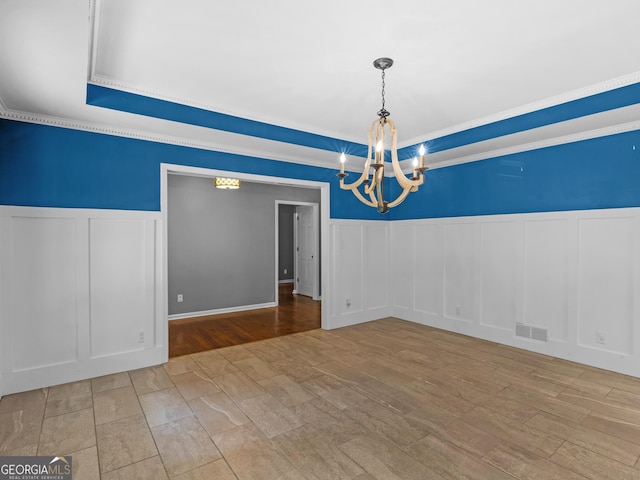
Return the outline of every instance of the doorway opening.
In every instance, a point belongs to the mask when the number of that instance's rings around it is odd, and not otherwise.
[[[320,211],[318,203],[276,200],[275,205],[276,239],[275,237],[276,298],[278,298],[281,284],[292,283],[292,294],[306,296],[318,301],[320,300],[321,267],[320,256]]]
[[[224,333],[238,343],[243,343],[299,331],[300,328],[311,329],[307,326],[287,326],[287,316],[295,318],[298,323],[300,318],[316,319],[314,327],[329,328],[327,303],[311,300],[314,296],[319,299],[320,292],[327,290],[321,285],[330,267],[327,261],[328,233],[329,183],[272,177],[175,165],[163,164],[161,172],[161,209],[163,221],[163,271],[164,299],[161,306],[167,315],[166,332],[157,332],[167,339],[166,359],[171,356],[189,353],[183,349],[172,349],[169,330],[182,331],[181,335],[185,338],[184,328],[188,326],[194,330],[194,343],[205,342],[212,337],[203,322],[215,320],[217,327],[222,327],[226,316],[238,328],[234,333]],[[199,293],[198,302],[202,299],[202,279],[189,279],[188,286],[195,285],[191,295],[175,286],[177,277],[181,282],[186,276],[177,275],[176,258],[190,255],[192,266],[191,271],[197,275],[207,270],[199,259],[193,263],[194,252],[188,242],[176,249],[175,232],[181,229],[196,239],[199,235],[191,229],[176,228],[176,218],[183,222],[185,215],[176,215],[175,207],[170,208],[169,195],[174,199],[177,186],[184,183],[176,180],[186,177],[197,177],[210,183],[217,176],[232,176],[247,184],[254,184],[259,191],[275,189],[285,193],[287,187],[292,187],[291,192],[310,189],[315,190],[320,201],[314,205],[288,200],[299,208],[311,207],[320,213],[309,216],[319,227],[316,232],[303,234],[317,239],[317,250],[306,267],[298,266],[298,272],[302,267],[323,271],[322,279],[319,274],[314,287],[318,293],[311,293],[311,297],[287,294],[287,287],[292,288],[292,284],[286,285],[281,289],[276,277],[275,288],[268,287],[273,293],[273,302],[267,298],[256,302],[246,301],[240,305],[207,305],[203,303],[195,304],[195,308],[184,308],[187,302]],[[226,270],[223,266],[228,260],[227,250],[218,248],[213,269],[223,270],[233,277],[243,272],[249,272],[249,284],[255,283],[257,265],[263,265],[269,253],[264,251],[265,241],[269,244],[274,241],[262,240],[252,248],[246,241],[255,237],[258,232],[271,230],[264,223],[270,212],[263,212],[262,220],[240,223],[245,231],[248,226],[253,233],[246,232],[239,237],[246,255],[258,249],[264,254],[247,267],[241,268],[236,260],[231,270]],[[209,229],[210,234],[199,237],[209,250],[214,250],[216,235],[229,235],[228,223],[222,232],[217,223]],[[193,204],[202,210],[201,215],[190,209],[188,214],[200,220],[203,215],[209,215],[212,209],[221,208],[218,202],[200,202]],[[217,298],[227,300],[231,295],[219,294],[220,289],[228,287],[228,282],[216,282],[216,288],[209,289]],[[266,277],[262,286],[249,288],[261,292],[271,281]],[[232,293],[236,295],[245,293],[242,282]],[[227,212],[227,220],[236,221],[236,217],[225,210],[219,210]],[[296,198],[296,194],[287,194],[277,198]],[[207,195],[206,187],[199,187],[200,191]],[[208,255],[208,251],[201,251],[202,259]],[[169,191],[169,177],[172,181],[171,195]],[[253,208],[244,203],[244,211]],[[179,255],[169,255],[170,250],[174,252],[179,251]],[[212,345],[208,348],[217,348],[223,345],[218,342],[218,346]],[[280,289],[286,293],[284,301]],[[193,191],[189,189],[189,195],[195,195]],[[274,247],[269,247],[270,252],[274,252]],[[260,333],[260,328],[268,334]],[[168,235],[169,227],[173,233]],[[271,260],[271,272],[274,264]],[[217,328],[218,334],[223,329]],[[273,273],[267,276],[274,278]],[[173,227],[167,226],[173,222]]]

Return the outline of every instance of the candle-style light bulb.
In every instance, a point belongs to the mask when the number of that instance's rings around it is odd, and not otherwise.
[[[424,144],[421,144],[419,148],[420,162],[420,167],[423,168],[424,168],[425,158],[426,148],[425,150]]]
[[[343,174],[344,172],[344,166],[346,161],[346,157],[344,153],[341,153],[340,158],[340,173]]]
[[[418,166],[418,158],[416,157],[414,157],[412,163],[412,164],[414,168]]]
[[[383,157],[382,159],[383,151],[383,144],[382,140],[379,140],[376,145],[375,150],[376,151],[375,158],[375,162],[378,163],[383,163]]]

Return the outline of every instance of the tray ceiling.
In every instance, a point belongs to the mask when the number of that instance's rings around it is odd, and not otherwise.
[[[340,140],[365,144],[367,130],[380,106],[380,72],[371,65],[375,58],[388,55],[396,62],[386,75],[386,106],[398,128],[401,148],[630,84],[640,82],[640,43],[637,31],[640,4],[635,0],[616,0],[612,2],[477,0],[440,1],[434,0],[300,2],[295,0],[214,2],[207,0],[4,0],[0,4],[0,86],[1,112],[4,117],[55,121],[81,127],[286,160],[333,165]],[[87,105],[86,96],[87,82],[337,139],[336,144],[320,149],[289,144]],[[637,122],[639,97],[621,108],[481,141],[435,154],[431,163],[451,163],[460,158],[480,158],[490,153],[605,128]]]

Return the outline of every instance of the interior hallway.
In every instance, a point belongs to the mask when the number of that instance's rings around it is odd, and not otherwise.
[[[171,359],[168,364],[7,396],[0,401],[0,454],[5,455],[73,455],[74,480],[99,479],[280,479],[440,479],[464,478],[488,480],[541,479],[640,479],[640,379],[390,318],[330,331],[320,329]]]

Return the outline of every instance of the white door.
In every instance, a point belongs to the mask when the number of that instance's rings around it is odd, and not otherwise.
[[[296,207],[296,214],[295,233],[296,241],[295,250],[296,268],[295,289],[296,293],[312,297],[314,300],[319,298],[319,254],[318,229],[318,205],[302,205]]]

